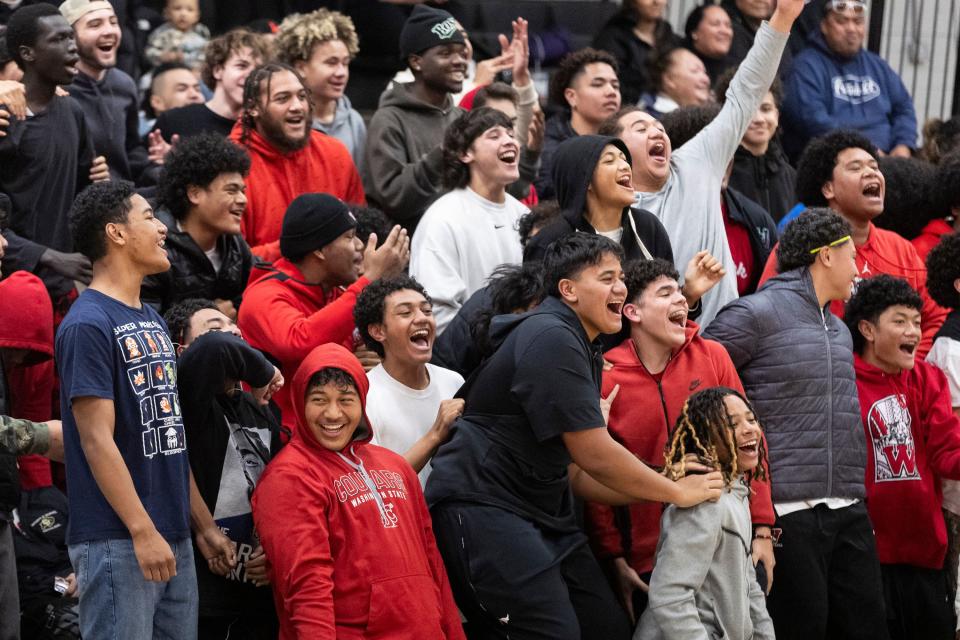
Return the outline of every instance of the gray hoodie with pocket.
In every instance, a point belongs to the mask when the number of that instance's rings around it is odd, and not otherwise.
[[[689,509],[670,505],[661,518],[661,533],[657,548],[653,573],[649,584],[648,605],[633,636],[635,640],[774,640],[775,634],[751,557],[752,529],[749,507],[749,487],[741,480],[736,480],[717,502],[705,502]]]

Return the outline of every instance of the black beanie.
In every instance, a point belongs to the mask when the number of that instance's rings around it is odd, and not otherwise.
[[[419,54],[426,50],[435,46],[455,43],[464,44],[465,41],[461,31],[452,15],[446,11],[424,5],[416,5],[403,27],[400,35],[399,44],[401,56],[405,59],[412,54]]]
[[[357,221],[345,203],[331,195],[323,193],[309,193],[298,196],[288,207],[283,218],[281,235],[279,240],[281,254],[288,259],[298,259],[311,252],[322,248],[350,229],[356,228]]]

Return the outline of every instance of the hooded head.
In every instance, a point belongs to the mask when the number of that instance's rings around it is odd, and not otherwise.
[[[552,175],[556,190],[558,203],[565,217],[576,227],[586,211],[587,193],[604,149],[611,144],[623,153],[628,164],[632,163],[631,155],[625,143],[618,138],[598,135],[581,135],[566,140],[558,146],[555,156]]]
[[[16,271],[0,283],[0,350],[10,350],[19,354],[18,361],[24,364],[31,364],[49,359],[53,356],[53,340],[54,340],[52,303],[42,281],[36,276],[25,271]]]
[[[337,452],[353,442],[368,442],[372,436],[372,430],[365,413],[365,406],[369,383],[360,363],[353,354],[340,345],[329,343],[317,347],[308,354],[293,377],[291,389],[300,440],[309,446]]]

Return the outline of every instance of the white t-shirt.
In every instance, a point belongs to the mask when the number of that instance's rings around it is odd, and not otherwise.
[[[945,336],[936,339],[925,360],[943,371],[948,381],[951,398],[951,403],[954,408],[960,407],[960,342]],[[960,515],[960,482],[946,479],[942,479],[943,501],[943,507],[956,515]]]
[[[367,375],[370,384],[366,402],[366,412],[373,430],[372,442],[402,455],[414,445],[434,425],[441,402],[453,397],[465,380],[456,372],[429,364],[427,366],[430,382],[426,389],[418,390],[407,387],[390,376],[381,364],[369,371]],[[429,461],[419,473],[421,484],[425,485],[431,466]]]
[[[493,203],[467,188],[450,191],[433,203],[424,214],[412,239],[409,271],[424,287],[432,299],[438,334],[447,326],[467,299],[486,284],[488,278],[497,267],[504,264],[519,265],[522,261],[522,249],[517,228],[519,218],[528,211],[527,207],[507,193],[502,204]]]

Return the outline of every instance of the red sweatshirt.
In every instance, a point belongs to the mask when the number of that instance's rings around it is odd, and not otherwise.
[[[669,430],[673,428],[687,398],[696,391],[715,386],[725,386],[743,392],[743,388],[729,355],[721,344],[698,336],[699,327],[689,320],[686,329],[686,342],[669,362],[659,383],[644,367],[637,354],[633,341],[629,339],[605,354],[605,359],[614,366],[603,374],[602,397],[606,397],[618,383],[620,388],[609,415],[609,430],[614,438],[649,466],[662,469]],[[618,518],[617,513],[626,514],[627,507],[618,508],[592,503],[586,504],[587,530],[597,555],[602,558],[627,557],[629,563],[639,574],[651,571],[660,529],[661,503],[644,502],[629,506],[629,519]],[[752,484],[755,492],[751,499],[751,512],[754,524],[774,525],[774,514],[769,483],[755,480]],[[629,539],[629,553],[625,548]]]
[[[52,418],[54,376],[53,360],[54,320],[52,303],[43,282],[36,276],[26,271],[16,271],[0,282],[0,348],[25,349],[28,353],[25,364],[5,370],[0,365],[0,375],[6,376],[0,385],[6,384],[7,407],[0,406],[0,411],[13,417],[42,422]],[[52,476],[49,460],[41,455],[19,456],[20,487],[27,489],[52,485]]]
[[[307,284],[298,268],[283,257],[273,264],[274,272],[251,283],[244,293],[244,300],[238,316],[238,325],[244,337],[250,345],[266,353],[277,361],[286,380],[290,380],[306,355],[315,347],[327,343],[341,344],[353,350],[353,309],[358,295],[370,282],[362,276],[346,289],[338,287],[325,291],[321,285]],[[289,386],[285,386],[273,397],[281,410],[283,424],[291,429],[297,424],[289,396]]]
[[[928,254],[939,242],[943,235],[954,233],[954,227],[943,218],[937,218],[929,222],[921,231],[920,235],[910,241],[917,252],[920,259],[925,262]]]
[[[304,400],[308,383],[313,374],[328,366],[342,369],[353,378],[364,406],[369,383],[357,359],[341,346],[328,344],[312,350],[289,384],[299,402],[295,405],[299,432],[264,471],[252,498],[254,521],[271,568],[270,576],[281,627],[280,640],[459,640],[465,638],[444,567],[433,536],[431,521],[416,473],[401,456],[369,443],[372,433],[365,414],[351,442],[341,453],[329,450],[318,444],[304,418]]]
[[[289,204],[298,196],[305,193],[328,193],[348,203],[366,204],[360,177],[347,148],[337,139],[317,131],[312,131],[309,144],[304,149],[287,154],[280,152],[255,131],[251,131],[245,144],[240,142],[242,129],[238,122],[229,138],[246,149],[251,157],[251,169],[246,179],[248,203],[241,222],[241,232],[254,253],[265,260],[272,261],[280,257],[278,244],[284,215]]]
[[[855,356],[856,379],[867,443],[866,502],[875,533],[878,557],[882,564],[904,564],[933,569],[942,569],[947,545],[947,533],[941,509],[942,501],[941,478],[960,480],[960,420],[952,412],[948,384],[943,371],[917,358],[914,368],[895,375],[886,373]]]
[[[926,268],[912,244],[896,233],[875,227],[871,222],[867,241],[862,245],[857,246],[856,262],[861,278],[868,278],[880,274],[885,274],[906,280],[920,294],[922,301],[922,337],[917,354],[919,360],[924,358],[932,346],[934,337],[946,317],[948,311],[936,304],[926,291]],[[778,273],[775,247],[768,259],[758,287]],[[833,301],[829,309],[839,318],[843,319],[844,301]]]

